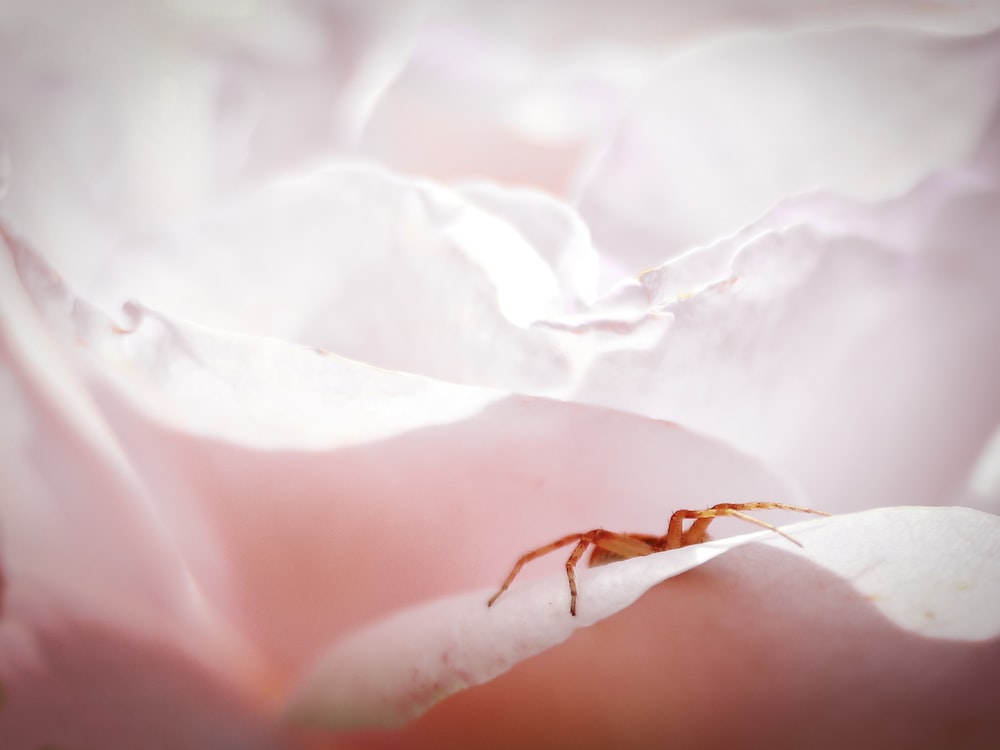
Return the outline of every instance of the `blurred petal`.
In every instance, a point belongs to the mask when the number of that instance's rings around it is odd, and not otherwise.
[[[429,6],[414,34],[412,48],[375,102],[360,144],[363,151],[397,170],[445,180],[481,179],[486,176],[503,183],[528,185],[560,195],[575,194],[613,138],[632,99],[665,63],[709,43],[752,35],[876,26],[953,33],[978,33],[1000,25],[1000,12],[987,1],[946,4],[892,1],[863,3],[811,2],[808,6],[771,0],[701,2],[697,4],[635,0],[612,3],[588,1],[574,3],[571,13],[559,3],[511,2],[488,4],[469,0]],[[660,165],[654,154],[629,154],[628,163],[600,168],[610,190],[629,180],[623,173],[630,165],[638,173]],[[616,210],[622,207],[598,185],[593,190]],[[615,159],[629,146],[618,139],[615,148]],[[741,113],[725,127],[740,128]],[[796,101],[807,92],[796,89],[789,98]],[[686,216],[671,217],[683,227]],[[621,219],[637,218],[623,209]],[[668,164],[667,180],[677,168]],[[629,248],[610,248],[625,255]],[[716,155],[704,153],[706,163]]]
[[[977,458],[1000,422],[1000,351],[990,346],[1000,315],[1000,255],[993,251],[999,231],[997,166],[1000,162],[1000,118],[995,118],[986,139],[964,166],[941,172],[899,198],[871,205],[822,191],[794,198],[736,236],[685,254],[643,275],[640,283],[654,305],[673,316],[673,323],[653,348],[599,356],[573,399],[605,404],[679,422],[725,439],[774,463],[803,482],[812,502],[828,511],[874,507],[886,496],[911,504],[936,504],[959,493]]]
[[[491,611],[485,608],[486,591],[444,600],[400,613],[334,645],[306,675],[288,710],[291,718],[343,727],[370,725],[392,726],[410,720],[453,692],[492,679],[515,664],[566,639],[578,628],[588,626],[625,608],[652,586],[739,546],[755,541],[789,548],[788,542],[764,532],[621,562],[580,575],[581,604],[578,618],[569,616],[565,576],[559,575],[507,592]],[[901,630],[937,638],[984,640],[1000,636],[1000,518],[959,508],[889,508],[795,525],[786,529],[804,544],[795,553],[851,583],[860,602],[872,602],[883,616]],[[826,593],[819,589],[795,600],[793,608],[803,611],[819,605]],[[736,574],[750,578],[769,575],[765,570]],[[684,681],[688,675],[673,672],[671,682]],[[670,639],[670,625],[663,624],[662,638]]]
[[[907,190],[933,171],[960,161],[978,142],[1000,99],[1000,46],[997,34],[961,38],[885,29],[851,28],[812,34],[731,39],[669,61],[644,90],[588,180],[578,205],[599,246],[626,268],[640,269],[739,230],[784,198],[821,186],[858,198],[877,201]]]
[[[112,0],[90,3],[57,0],[50,3],[8,2],[0,15],[0,133],[9,150],[9,190],[3,201],[3,214],[77,285],[87,282],[97,270],[108,248],[122,236],[156,230],[201,212],[225,195],[296,164],[349,149],[370,105],[371,91],[394,65],[392,58],[405,54],[409,10],[396,3],[308,2],[273,0],[229,0],[208,5],[186,0],[163,2]]]
[[[4,569],[12,593],[26,576],[31,583],[86,611],[89,616],[140,628],[162,629],[159,612],[172,611],[181,634],[188,627],[206,626],[207,610],[165,531],[150,487],[137,475],[92,399],[67,370],[67,360],[53,342],[20,284],[5,243],[0,260],[0,283],[3,289],[3,394],[8,413],[0,446],[7,453],[3,503],[4,531]],[[82,590],[77,583],[83,574],[92,582]],[[127,567],[120,566],[123,559],[131,561]]]
[[[964,491],[958,495],[957,502],[987,509],[995,513],[1000,512],[1000,425],[982,448],[973,467],[969,473]]]
[[[219,674],[227,644],[216,642],[221,651],[202,653],[195,659],[190,652],[158,637],[137,632],[129,623],[92,619],[64,601],[48,601],[32,611],[20,602],[8,611],[0,628],[0,678],[3,688],[3,711],[0,717],[0,745],[6,748],[67,748],[90,747],[105,750],[197,750],[208,747],[218,750],[288,750],[292,747],[258,697],[252,696],[249,681]],[[175,611],[160,616],[169,625]]]
[[[3,697],[0,742],[5,748],[87,744],[108,748],[130,748],[150,731],[162,742],[147,747],[173,747],[196,736],[217,738],[220,747],[273,748],[261,708],[260,666],[243,638],[225,621],[183,559],[157,504],[157,487],[138,474],[87,392],[73,376],[64,353],[55,345],[18,280],[5,243],[0,256],[0,401],[5,407],[0,439],[2,546],[2,617],[0,621],[0,687]],[[150,699],[151,691],[186,717],[179,723]]]

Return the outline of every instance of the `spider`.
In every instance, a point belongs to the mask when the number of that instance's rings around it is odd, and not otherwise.
[[[576,544],[565,565],[570,592],[570,614],[576,616],[577,589],[575,573],[576,565],[589,547],[594,546],[588,565],[594,566],[668,550],[677,549],[706,541],[708,525],[717,517],[730,516],[758,525],[779,534],[798,546],[802,544],[775,526],[748,515],[746,511],[777,509],[822,515],[830,515],[824,512],[802,507],[770,502],[748,502],[744,503],[722,503],[703,510],[678,510],[671,515],[666,535],[660,536],[644,534],[618,533],[599,529],[567,535],[522,555],[516,562],[501,587],[487,602],[488,608],[506,591],[525,564],[571,543]],[[689,528],[685,531],[682,524],[687,519],[694,519]]]

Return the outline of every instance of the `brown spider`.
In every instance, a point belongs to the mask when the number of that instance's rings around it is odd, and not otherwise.
[[[769,502],[751,502],[747,503],[721,503],[704,510],[677,510],[671,516],[666,534],[662,536],[644,534],[620,533],[597,529],[586,532],[570,534],[524,554],[516,562],[501,587],[487,602],[488,608],[506,591],[525,564],[554,550],[575,542],[575,546],[565,565],[570,591],[570,613],[575,617],[577,594],[575,567],[589,546],[594,546],[588,565],[594,566],[668,550],[672,550],[706,541],[708,527],[713,519],[723,516],[735,517],[773,531],[799,546],[800,542],[773,525],[748,515],[745,511],[777,509],[824,515],[830,514],[808,508]],[[682,524],[685,519],[695,519],[685,532]]]

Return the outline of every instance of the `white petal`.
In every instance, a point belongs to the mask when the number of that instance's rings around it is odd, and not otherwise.
[[[623,369],[619,353],[597,358],[574,398],[674,420],[724,438],[771,461],[803,482],[813,502],[827,510],[850,510],[876,506],[887,496],[912,504],[936,504],[956,494],[1000,420],[1000,354],[988,345],[1000,316],[1000,256],[992,250],[1000,225],[994,206],[1000,198],[996,177],[998,127],[995,122],[988,137],[965,166],[940,173],[903,196],[873,205],[820,191],[790,200],[740,234],[679,257],[643,275],[642,283],[654,303],[673,316],[673,324],[653,347],[633,350],[629,367]]]
[[[406,51],[405,10],[390,4],[273,2],[269,0],[207,5],[187,2],[110,2],[99,10],[71,1],[58,0],[42,5],[20,2],[5,3],[0,26],[0,121],[10,158],[9,188],[3,212],[78,288],[98,273],[110,245],[134,231],[143,234],[200,213],[214,202],[267,175],[285,172],[291,165],[346,148],[353,139],[385,67]]]
[[[397,170],[447,180],[488,177],[509,184],[525,184],[561,195],[574,192],[614,134],[631,99],[664,64],[714,41],[744,37],[760,32],[793,34],[802,30],[881,26],[895,28],[975,33],[997,26],[1000,16],[989,0],[929,6],[895,1],[858,4],[811,2],[807,7],[773,0],[705,2],[685,5],[626,0],[618,3],[584,2],[567,9],[558,3],[508,2],[498,4],[459,2],[431,6],[416,33],[411,53],[400,63],[398,73],[380,92],[362,138],[362,149]],[[631,165],[638,171],[661,166],[652,154],[637,154]],[[862,71],[863,78],[883,69],[878,60]],[[722,127],[739,130],[741,110]],[[742,92],[730,85],[722,94],[735,101]],[[849,56],[833,64],[849,70],[853,63]],[[795,101],[808,93],[796,88],[788,99]],[[896,59],[895,49],[884,57]],[[613,204],[607,192],[600,197]],[[621,185],[605,185],[609,192]],[[687,216],[674,219],[684,225]]]
[[[587,310],[584,301],[594,296],[595,256],[584,229],[566,208],[539,194],[470,187],[458,192],[370,168],[343,166],[311,170],[268,186],[212,219],[113,254],[91,293],[108,310],[128,299],[216,329],[294,341],[384,368],[428,375],[440,379],[545,395],[559,395],[586,370],[595,350],[603,341],[613,349],[644,348],[670,321],[644,304],[570,321],[561,317]],[[546,325],[546,321],[567,322],[572,331]]]
[[[570,617],[565,575],[557,575],[530,585],[515,586],[489,611],[485,606],[486,591],[433,602],[398,614],[333,645],[303,679],[287,710],[291,720],[348,728],[367,725],[388,726],[405,723],[454,691],[489,680],[519,661],[565,640],[573,631],[616,613],[656,584],[738,546],[760,540],[789,549],[846,580],[899,628],[929,637],[975,640],[1000,636],[1000,518],[965,509],[891,508],[807,522],[786,529],[804,544],[801,550],[761,532],[613,564],[580,575],[579,617]],[[809,601],[799,600],[784,606],[809,607]]]

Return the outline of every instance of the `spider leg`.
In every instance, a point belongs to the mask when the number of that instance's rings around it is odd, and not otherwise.
[[[826,515],[824,512],[802,507],[770,502],[753,502],[749,503],[721,503],[704,510],[680,510],[673,513],[670,519],[667,533],[658,549],[675,549],[705,541],[708,525],[716,518],[725,516],[738,518],[770,530],[782,536],[798,546],[802,546],[800,542],[773,525],[749,515],[744,511],[755,510],[769,510],[774,509]],[[682,525],[685,519],[695,519],[690,528],[685,532]]]
[[[584,553],[591,544],[592,540],[589,535],[581,538],[566,562],[565,566],[570,592],[570,612],[572,616],[576,616],[577,587],[576,584],[575,569],[577,564]]]
[[[774,525],[750,516],[747,511],[776,509],[824,515],[828,513],[803,507],[771,502],[750,502],[746,503],[721,503],[704,510],[678,510],[671,515],[666,534],[661,537],[643,534],[625,534],[596,529],[586,532],[570,534],[524,554],[517,560],[500,588],[487,602],[488,608],[508,589],[525,564],[569,544],[576,544],[564,564],[570,591],[570,614],[576,616],[577,589],[575,572],[578,562],[592,544],[594,549],[589,562],[592,566],[679,548],[705,541],[708,527],[715,518],[727,516],[737,518],[769,530],[802,547],[801,543]],[[689,519],[694,521],[685,532],[682,523]]]
[[[565,564],[565,568],[570,591],[570,613],[576,615],[577,589],[575,571],[577,565],[589,546],[594,544],[595,552],[591,559],[591,565],[598,565],[608,562],[650,554],[655,549],[649,542],[656,538],[645,535],[631,535],[612,532],[601,529],[595,529],[587,532],[568,535],[522,555],[516,562],[500,589],[488,601],[487,606],[491,606],[509,587],[523,566],[529,562],[573,542],[577,542]]]
[[[584,539],[590,539],[599,529],[584,533],[576,533],[568,535],[522,555],[515,563],[499,590],[488,600],[487,607],[491,606],[509,587],[524,565],[529,562],[573,542],[582,543]]]

